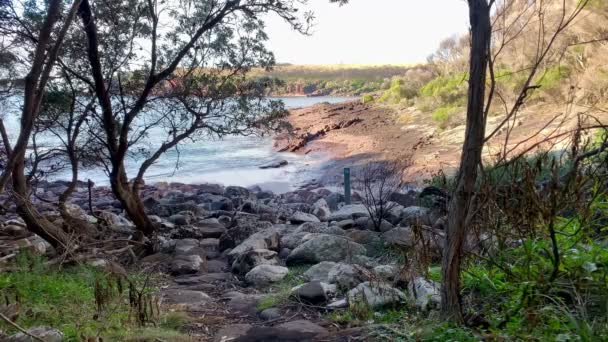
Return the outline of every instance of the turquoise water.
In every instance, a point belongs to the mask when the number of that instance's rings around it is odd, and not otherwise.
[[[232,136],[219,140],[206,140],[182,145],[179,149],[179,155],[175,150],[171,150],[162,157],[148,170],[145,180],[149,183],[161,181],[191,183],[195,184],[204,183],[218,183],[228,185],[250,186],[259,185],[263,188],[279,192],[288,191],[299,183],[314,177],[310,172],[311,166],[320,161],[318,156],[304,156],[291,153],[279,153],[274,151],[272,147],[273,143],[271,137],[253,137]],[[293,108],[309,106],[323,102],[337,103],[353,99],[346,97],[286,97],[282,98],[287,108]],[[92,179],[98,186],[108,184],[107,176],[103,170],[81,170],[80,180]],[[288,166],[278,169],[259,169],[260,165],[276,159],[284,159],[289,162]],[[14,137],[18,132],[18,125],[16,120],[7,118],[7,128],[14,141]],[[127,160],[126,165],[129,177],[134,177],[139,165],[137,161]],[[68,179],[70,174],[66,173],[55,175],[55,179]]]

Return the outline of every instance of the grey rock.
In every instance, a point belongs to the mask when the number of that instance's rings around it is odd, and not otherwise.
[[[178,214],[169,217],[169,222],[179,226],[189,225],[192,221],[192,217],[188,215]]]
[[[387,246],[397,247],[404,248],[410,248],[414,247],[416,243],[414,233],[411,227],[397,227],[393,229],[383,234],[382,233],[382,238]]]
[[[211,211],[216,211],[220,210],[231,211],[234,209],[234,205],[232,201],[228,198],[220,195],[216,195],[208,193],[206,193],[199,196],[200,205],[203,209]]]
[[[381,283],[376,283],[364,282],[348,292],[348,300],[350,305],[357,303],[363,302],[371,308],[376,309],[387,306],[391,306],[400,304],[406,300],[406,295],[399,290],[394,288],[389,285]]]
[[[313,281],[299,286],[292,290],[292,295],[298,300],[304,303],[311,304],[315,305],[320,304],[327,302],[328,298],[324,288],[319,281]]]
[[[263,286],[280,281],[288,274],[289,270],[285,267],[274,265],[259,265],[254,268],[249,272],[245,275],[245,279],[248,283],[258,287]]]
[[[301,334],[305,334],[312,333],[318,335],[325,335],[329,332],[324,328],[318,325],[307,320],[297,320],[295,321],[287,322],[276,326],[276,328],[293,332],[296,332]]]
[[[245,198],[250,196],[250,191],[247,189],[243,187],[235,186],[230,186],[225,189],[224,196],[229,197],[227,198],[245,197]]]
[[[361,283],[365,281],[370,280],[370,276],[368,272],[361,267],[357,265],[353,265],[340,263],[335,266],[329,271],[328,276],[328,282],[332,284],[336,284],[340,289],[345,290],[349,290],[355,287]]]
[[[259,168],[262,169],[280,168],[289,164],[287,160],[275,160],[277,161],[273,161],[260,165]]]
[[[396,279],[399,273],[399,269],[397,266],[393,265],[381,265],[374,267],[374,273],[380,278],[388,281],[392,281]]]
[[[344,220],[337,222],[336,226],[342,229],[350,229],[354,227],[355,225],[355,221],[351,219],[346,219],[348,220]]]
[[[195,224],[195,226],[198,230],[200,232],[201,238],[218,238],[227,231],[226,227],[222,224],[216,219],[216,222],[208,221],[202,221]]]
[[[330,309],[339,309],[348,308],[349,304],[348,305],[348,300],[344,298],[345,299],[339,299],[332,302],[327,305],[327,308]]]
[[[318,234],[294,249],[290,254],[286,260],[288,265],[301,264],[309,263],[314,264],[324,261],[332,261],[337,262],[346,260],[353,256],[365,254],[367,250],[362,245],[355,243],[344,237],[334,235]]]
[[[329,193],[325,198],[326,202],[329,206],[330,210],[335,211],[339,209],[339,204],[345,201],[344,196],[345,195],[338,193]]]
[[[220,251],[223,251],[229,248],[233,248],[240,244],[247,239],[252,235],[263,230],[270,228],[273,225],[269,222],[243,219],[244,218],[239,218],[235,227],[228,229],[225,233],[220,236],[220,244],[219,242]]]
[[[280,310],[276,308],[270,308],[264,310],[259,314],[260,318],[266,321],[273,320],[275,320],[283,316]]]
[[[289,220],[292,224],[299,224],[309,222],[320,222],[319,218],[311,214],[305,213],[298,211],[291,215],[291,216]]]
[[[9,337],[6,341],[9,342],[36,342],[40,340],[32,338],[31,335],[35,336],[41,339],[46,342],[61,342],[64,340],[64,336],[62,332],[58,330],[51,327],[35,327],[26,330],[28,334],[22,333],[18,333]]]
[[[232,272],[234,273],[243,275],[247,273],[255,267],[262,264],[271,265],[279,265],[279,260],[277,256],[277,252],[264,249],[255,249],[244,253],[237,256],[232,265]]]
[[[312,281],[318,281],[328,283],[328,275],[331,269],[337,265],[337,263],[329,261],[324,261],[310,267],[306,272],[302,273],[305,280]]]
[[[399,204],[405,207],[414,206],[418,201],[418,193],[414,191],[408,191],[407,193],[395,192],[391,194],[390,199],[390,200]]]
[[[200,244],[199,240],[193,239],[181,239],[179,240],[175,240],[175,246],[174,250],[176,255],[185,255],[198,254],[200,251]],[[201,256],[202,257],[205,255]]]
[[[376,229],[376,222],[370,218],[366,217],[362,217],[355,220],[355,225],[358,229],[363,230],[367,230],[385,232],[390,230],[394,228],[394,225],[390,222],[384,219],[380,221],[380,225],[379,229]]]
[[[337,211],[332,213],[328,218],[329,221],[341,221],[351,219],[355,219],[361,217],[365,217],[370,216],[365,206],[360,204],[354,204],[352,205],[346,205],[341,208]]]
[[[276,231],[272,230],[267,230],[258,232],[252,235],[244,241],[234,248],[227,254],[228,258],[232,261],[240,255],[245,253],[251,250],[260,249],[265,249],[275,251],[280,251],[280,236]]]
[[[176,275],[195,274],[204,269],[204,260],[198,255],[179,255],[175,257],[170,266],[170,270],[171,274]]]
[[[325,199],[321,198],[314,203],[312,207],[312,214],[316,216],[320,221],[327,221],[331,212],[331,211],[327,202]]]
[[[225,190],[224,187],[218,184],[200,184],[196,187],[198,187],[198,193],[201,194],[207,193],[215,195],[219,195],[223,194]]]
[[[431,309],[438,308],[441,301],[440,288],[439,284],[432,281],[427,280],[421,277],[418,277],[409,283],[407,287],[409,296],[413,299],[415,303],[417,308],[422,311],[427,311]]]
[[[205,293],[201,291],[178,289],[168,289],[161,292],[161,296],[162,302],[171,305],[173,309],[184,310],[193,310],[202,309],[209,304],[213,300],[210,296]]]
[[[225,326],[216,333],[214,340],[214,342],[220,342],[237,341],[241,338],[246,336],[249,331],[254,327],[249,324],[231,324],[226,326]]]
[[[401,221],[400,225],[403,226],[422,225],[431,226],[432,224],[429,215],[430,209],[416,206],[406,207],[406,208],[402,210],[401,215]]]

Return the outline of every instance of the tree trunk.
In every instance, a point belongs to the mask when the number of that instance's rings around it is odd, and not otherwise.
[[[138,186],[130,187],[124,165],[125,152],[120,150],[118,141],[119,129],[114,117],[110,95],[106,87],[100,59],[99,44],[96,23],[88,0],[82,0],[79,10],[79,15],[82,21],[87,39],[87,52],[95,87],[95,93],[102,109],[102,116],[103,126],[106,137],[106,144],[108,147],[112,169],[110,173],[110,181],[112,190],[114,194],[121,203],[128,216],[133,222],[138,230],[147,236],[151,236],[155,232],[155,228],[153,224],[146,214],[144,206],[139,196]],[[124,121],[122,125],[128,125]]]
[[[128,216],[133,222],[138,230],[142,232],[146,236],[152,236],[156,228],[145,212],[145,208],[139,195],[138,186],[137,184],[130,188],[124,167],[121,162],[116,161],[113,172],[110,175],[111,186],[114,193],[121,203]]]
[[[466,130],[456,187],[449,206],[448,223],[442,267],[443,279],[441,292],[442,300],[441,310],[443,318],[462,322],[462,312],[460,302],[460,274],[462,258],[462,251],[466,235],[467,218],[470,213],[470,207],[481,159],[485,135],[485,88],[491,39],[490,6],[487,0],[469,0],[469,10],[471,29],[471,51]]]

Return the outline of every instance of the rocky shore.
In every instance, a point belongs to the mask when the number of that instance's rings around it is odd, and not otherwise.
[[[438,285],[426,278],[409,279],[407,273],[387,251],[417,248],[421,240],[415,237],[414,227],[423,227],[426,244],[439,256],[444,218],[441,209],[418,206],[418,194],[414,192],[393,194],[394,205],[379,231],[375,230],[359,194],[355,191],[353,204],[346,205],[342,194],[322,187],[303,189],[278,195],[261,189],[209,184],[194,185],[158,183],[154,185],[146,185],[142,192],[147,212],[159,226],[155,253],[136,261],[135,267],[150,267],[169,276],[168,281],[158,294],[164,309],[185,312],[195,320],[182,328],[201,341],[325,341],[348,340],[365,333],[362,327],[354,330],[333,324],[325,318],[328,313],[362,303],[373,310],[409,304],[423,311],[433,310],[439,300]],[[92,188],[93,216],[88,209],[89,192],[85,184],[80,184],[68,208],[73,215],[93,223],[103,223],[116,239],[128,239],[135,234],[134,226],[123,214],[120,204],[106,187]],[[45,241],[26,232],[23,222],[10,209],[0,217],[1,257],[13,254],[20,249],[27,248],[52,258],[54,251]],[[66,186],[61,181],[40,186],[36,197],[40,199],[36,204],[42,213],[57,223],[62,219],[51,204]],[[286,279],[297,279],[282,301],[268,300],[279,295],[277,287],[285,284]],[[86,261],[95,265],[108,265],[113,256],[100,254]]]

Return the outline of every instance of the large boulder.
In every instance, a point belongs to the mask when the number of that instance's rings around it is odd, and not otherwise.
[[[229,186],[225,189],[224,196],[225,196],[229,198],[235,198],[239,197],[248,198],[250,195],[250,191],[246,188],[238,186]]]
[[[281,281],[289,272],[288,268],[280,266],[274,265],[259,265],[255,267],[245,275],[245,279],[248,283],[253,285],[257,287],[262,286]]]
[[[285,203],[303,203],[311,205],[317,201],[322,196],[317,193],[312,191],[304,190],[296,190],[298,191],[289,192],[282,195],[282,197]]]
[[[280,251],[280,237],[277,231],[270,229],[272,230],[267,230],[258,232],[254,234],[249,237],[244,241],[234,248],[227,254],[228,258],[232,261],[240,255],[252,250],[259,249],[265,249],[275,251],[277,252]]]
[[[225,190],[223,186],[218,184],[212,184],[206,183],[208,184],[200,184],[197,186],[199,195],[202,194],[207,193],[215,195],[221,195],[223,194]]]
[[[272,227],[272,223],[263,221],[257,221],[253,220],[249,221],[241,221],[241,219],[237,219],[237,224],[235,227],[228,229],[225,233],[220,236],[219,240],[219,244],[220,252],[230,248],[233,248],[240,244],[252,235],[265,229]]]
[[[364,282],[348,292],[347,296],[350,305],[352,306],[361,303],[365,304],[371,308],[376,309],[388,306],[393,306],[398,305],[406,301],[406,295],[399,290],[394,288],[387,284],[379,283]]]
[[[176,276],[180,275],[195,274],[205,269],[204,264],[205,266],[204,260],[198,255],[177,255],[172,261],[170,266],[170,270],[171,274]]]
[[[213,341],[218,342],[232,341],[237,342],[254,342],[288,341],[309,342],[326,340],[329,333],[326,329],[316,324],[306,320],[298,320],[284,323],[272,327],[258,326],[254,326],[242,324],[234,324],[229,327],[222,328]]]
[[[360,217],[368,217],[369,213],[364,205],[360,204],[355,204],[351,205],[346,205],[342,207],[337,211],[330,214],[327,221],[342,221],[352,219],[356,219]]]
[[[325,200],[331,210],[335,211],[339,209],[340,202],[341,203],[345,201],[344,195],[339,193],[338,193],[333,192],[325,196]]]
[[[366,251],[365,247],[350,240],[344,237],[333,235],[321,234],[317,234],[293,250],[291,252],[287,258],[287,265],[302,264],[315,264],[324,261],[331,261],[338,262],[343,261],[358,255],[364,255]]]
[[[206,238],[218,238],[227,231],[226,227],[222,224],[216,219],[207,219],[198,222],[194,225],[198,230],[200,232],[201,238],[205,239]]]
[[[414,232],[412,227],[397,227],[383,234],[382,237],[386,246],[404,249],[419,248],[425,248],[436,258],[441,257],[445,238],[445,233],[427,226],[420,226],[421,232],[420,236],[417,236]]]
[[[327,202],[325,199],[321,198],[314,203],[312,207],[312,214],[316,216],[320,221],[327,221],[331,212],[331,211]]]
[[[438,308],[441,301],[440,288],[439,284],[421,277],[417,277],[412,281],[408,285],[408,292],[409,296],[413,299],[415,303],[417,308],[422,311],[427,311],[431,309]]]
[[[179,240],[175,240],[175,245],[174,249],[175,255],[198,255],[202,257],[200,258],[205,258],[206,256],[204,248],[201,245],[199,240],[195,239],[183,239]]]
[[[416,244],[416,238],[414,233],[411,227],[396,227],[389,231],[382,234],[382,238],[385,244],[390,247],[407,248],[413,248]]]
[[[174,225],[181,226],[189,225],[194,220],[195,216],[193,213],[188,211],[189,212],[181,212],[177,214],[173,215],[168,218],[168,221],[174,224]]]
[[[235,260],[232,265],[232,272],[238,274],[243,275],[247,273],[256,266],[264,264],[271,265],[278,265],[279,261],[277,252],[264,249],[254,249],[237,256]]]
[[[418,201],[418,196],[419,194],[415,191],[411,190],[406,193],[397,192],[393,192],[390,196],[390,200],[399,204],[405,207],[415,206]]]
[[[320,222],[319,218],[311,214],[305,213],[298,211],[293,214],[290,216],[289,221],[293,224],[300,224],[308,222]]]
[[[402,210],[401,215],[401,221],[400,225],[402,226],[423,225],[428,226],[432,226],[430,215],[429,217],[430,209],[424,207],[414,206],[410,206]]]
[[[212,297],[201,291],[181,289],[168,289],[161,291],[161,299],[163,303],[169,305],[172,310],[184,311],[193,310],[201,310],[211,302],[212,302]]]
[[[294,249],[302,243],[304,238],[311,233],[318,233],[332,235],[344,235],[347,233],[340,228],[335,226],[328,226],[327,223],[313,222],[309,222],[301,225],[291,232],[287,231],[284,232],[281,237],[281,246],[287,248]]]
[[[362,217],[355,220],[354,219],[354,223],[357,229],[363,230],[367,230],[385,232],[390,230],[394,228],[394,225],[390,222],[384,219],[380,221],[379,229],[377,229],[376,224],[377,222],[368,217]]]
[[[381,265],[374,267],[374,269],[373,270],[377,277],[383,280],[390,281],[392,281],[398,278],[400,271],[399,267],[398,267],[394,265]]]
[[[353,288],[359,284],[365,281],[370,280],[370,273],[360,266],[355,265],[340,263],[335,266],[329,271],[328,276],[328,282],[332,284],[336,284],[340,289],[345,290],[349,290]]]
[[[324,261],[310,267],[306,272],[302,273],[305,280],[312,281],[318,281],[327,283],[329,282],[328,277],[329,272],[338,264],[330,261]]]
[[[200,195],[198,199],[201,204],[199,205],[206,210],[213,211],[223,210],[227,211],[231,211],[234,209],[234,205],[232,201],[228,198],[220,195],[216,195],[209,193],[205,193]]]
[[[313,281],[297,287],[292,290],[292,296],[298,300],[304,303],[311,304],[315,305],[324,303],[328,301],[328,296],[323,285],[318,281]]]

